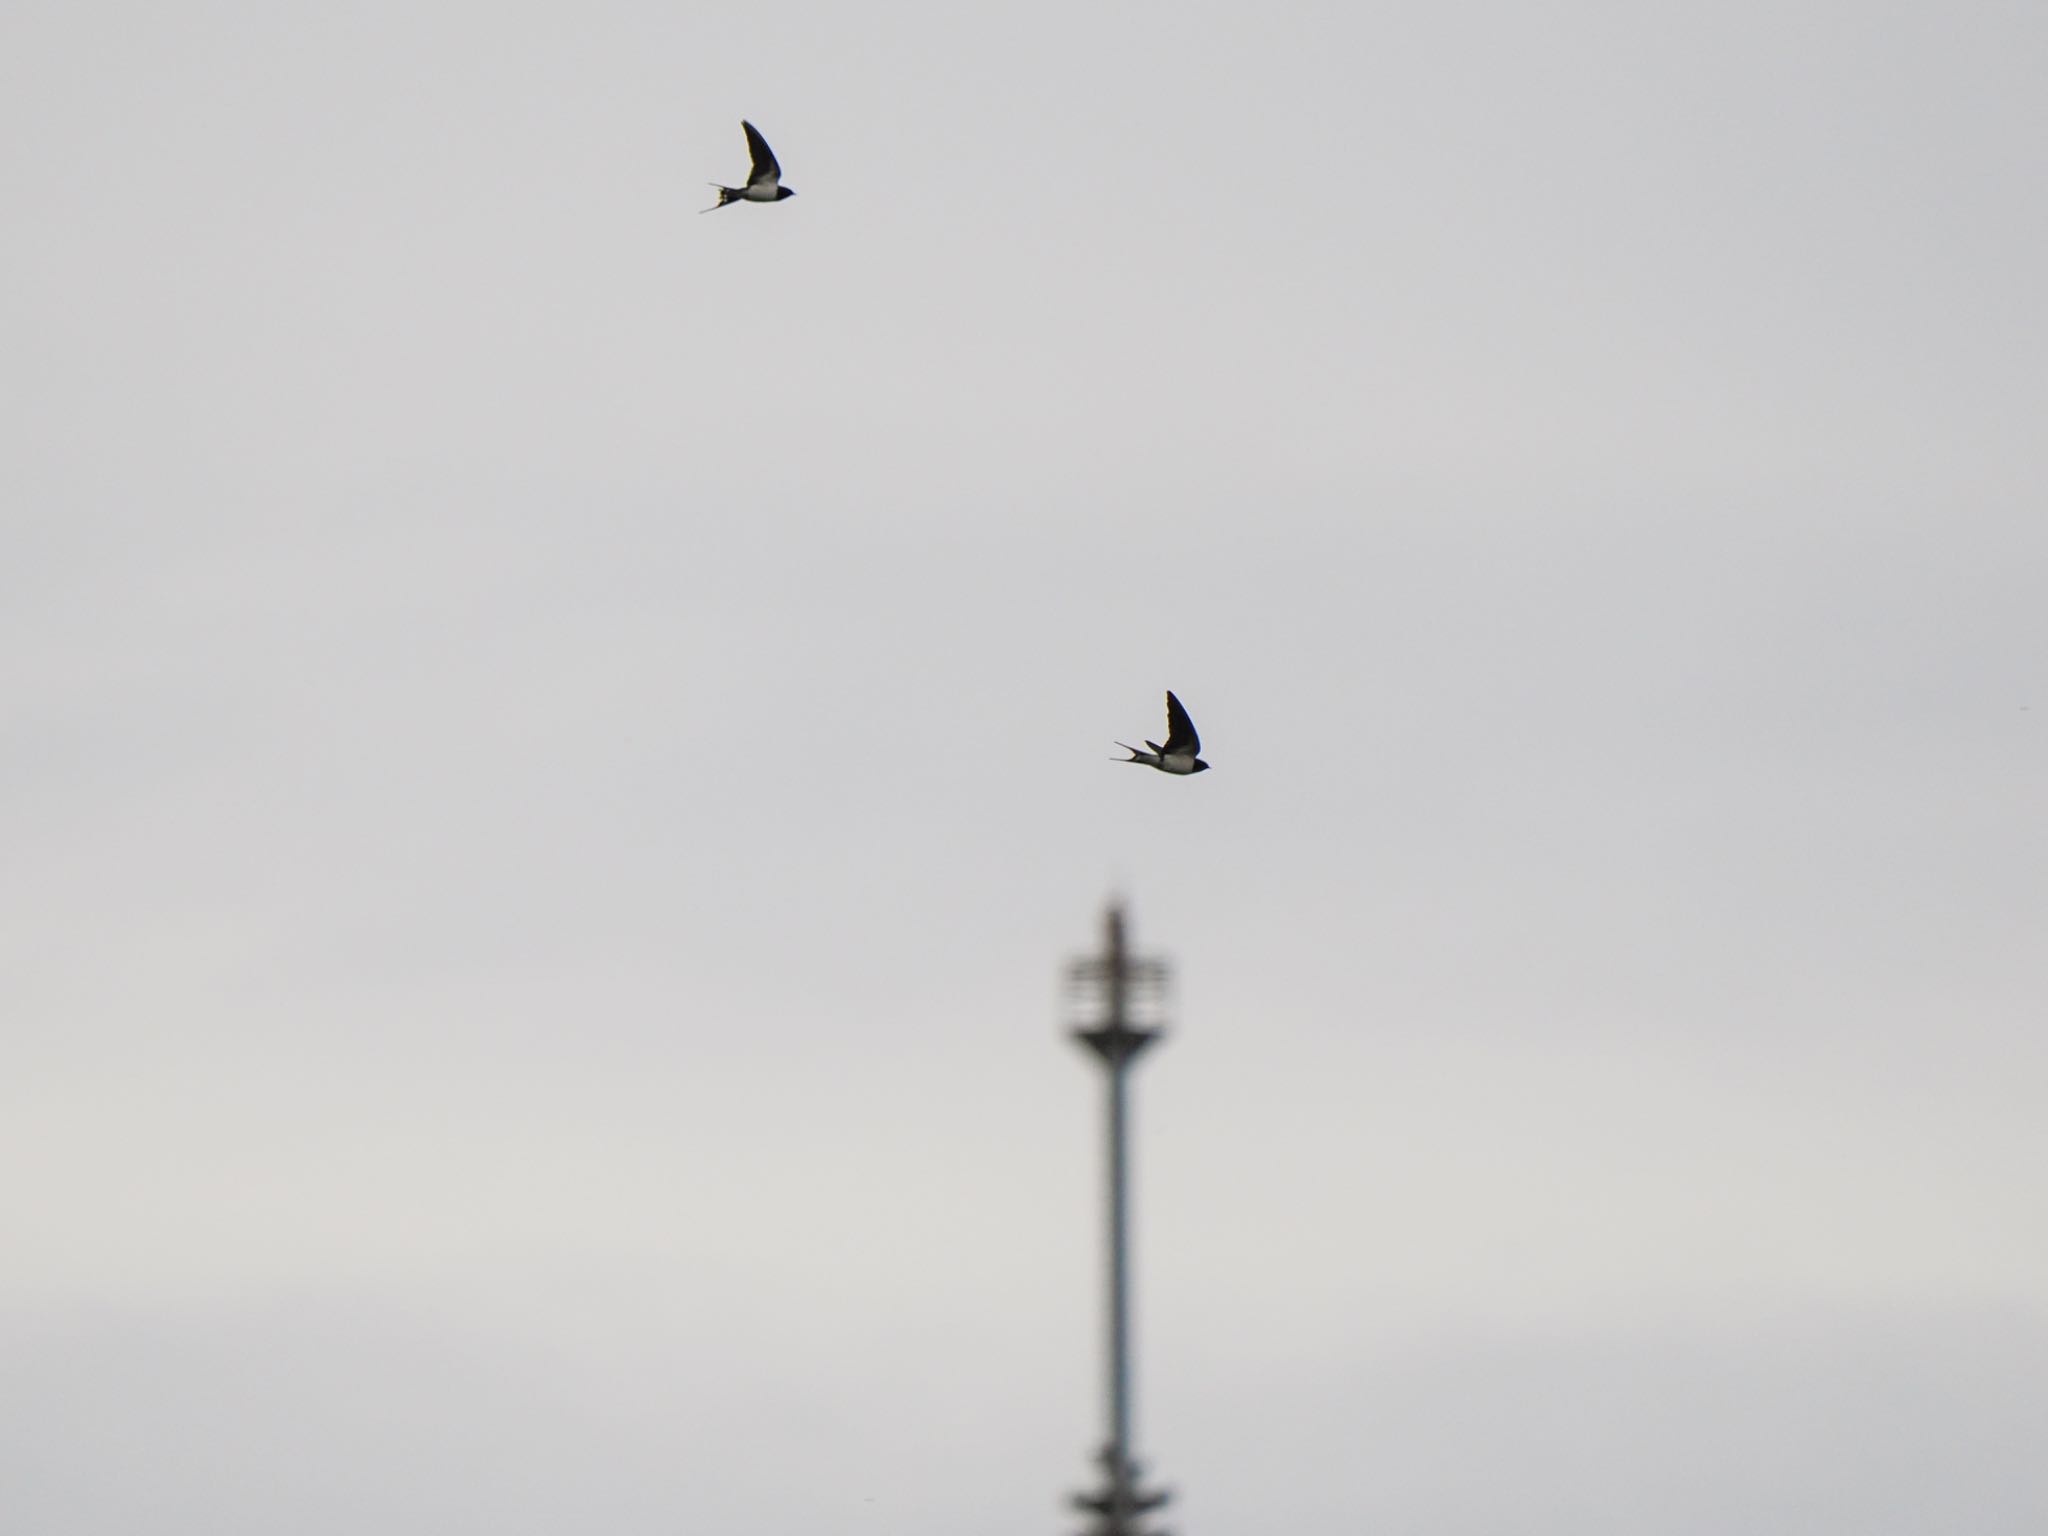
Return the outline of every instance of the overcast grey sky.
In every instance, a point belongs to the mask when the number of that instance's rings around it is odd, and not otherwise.
[[[1545,1536],[2031,1536],[2048,1527],[2048,516],[2048,12],[2029,4],[1416,5],[14,4],[0,12],[0,1253],[0,1502],[9,1536],[538,1533],[1057,1533],[1097,1436],[1095,1078],[1060,1034],[1058,975],[1122,892],[1140,945],[1176,963],[1175,1037],[1140,1073],[1141,1440],[1189,1536],[1293,1529]],[[1189,703],[1216,771],[1187,781],[1113,767],[1111,740],[1157,736],[1168,686]],[[698,215],[746,166],[742,115],[775,144],[796,200]]]

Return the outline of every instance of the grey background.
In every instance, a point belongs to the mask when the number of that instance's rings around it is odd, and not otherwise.
[[[2048,416],[2048,15],[2031,5],[828,6],[11,4],[0,15],[0,707],[0,1501],[9,1533],[1053,1532],[1096,1438],[1095,1081],[1059,1033],[1058,972],[1122,892],[1142,946],[1177,962],[1176,1037],[1140,1074],[1141,1437],[1187,1531],[2031,1533],[2048,1527],[2048,1043],[2048,709],[2042,423]],[[1110,740],[1157,736],[1165,687],[1188,701],[1217,771],[1186,782],[1112,767]],[[699,218],[710,181],[744,174],[743,115],[767,132],[798,198]]]

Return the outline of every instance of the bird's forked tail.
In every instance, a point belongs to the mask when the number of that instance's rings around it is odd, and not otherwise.
[[[719,194],[717,200],[711,207],[700,210],[700,213],[713,211],[743,198],[743,190],[712,183],[711,185]]]

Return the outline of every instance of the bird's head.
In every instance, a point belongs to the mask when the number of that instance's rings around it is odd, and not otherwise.
[[[1206,761],[1197,758],[1194,763],[1190,773],[1198,773],[1209,770],[1210,766]]]
[[[794,189],[786,187],[779,187],[777,193],[777,200],[787,199],[796,195]]]

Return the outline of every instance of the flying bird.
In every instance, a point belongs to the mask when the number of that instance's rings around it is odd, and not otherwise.
[[[1147,740],[1148,751],[1140,751],[1121,742],[1115,743],[1132,756],[1118,761],[1147,765],[1166,773],[1184,776],[1206,771],[1211,766],[1199,758],[1200,740],[1187,711],[1173,692],[1169,691],[1166,696],[1168,727],[1165,745]]]
[[[742,126],[747,137],[752,163],[747,183],[744,188],[734,188],[712,183],[719,195],[716,204],[700,212],[708,212],[738,201],[770,203],[794,196],[794,190],[780,185],[781,170],[775,156],[764,138],[751,122],[742,121]]]

